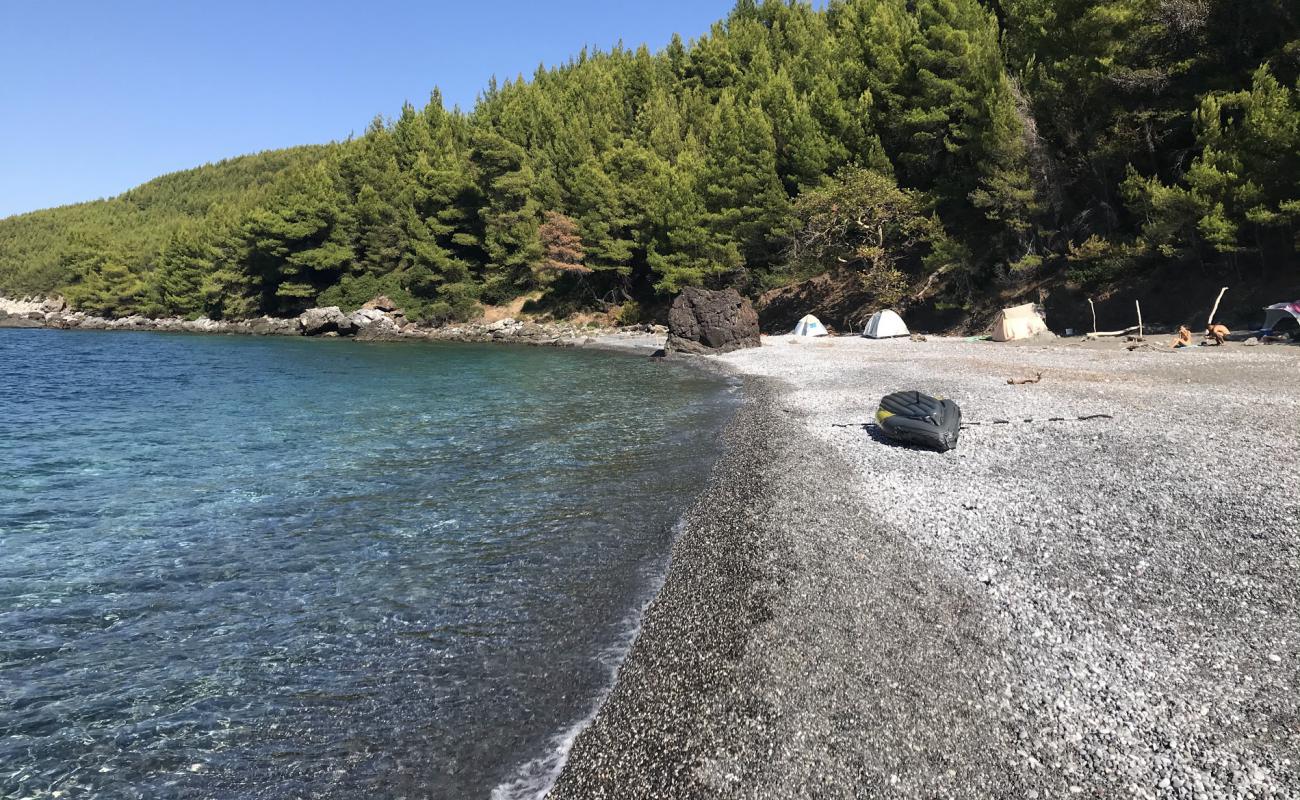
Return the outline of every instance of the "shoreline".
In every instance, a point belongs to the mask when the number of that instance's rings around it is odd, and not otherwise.
[[[1300,518],[1299,393],[1286,381],[1300,363],[1296,348],[1197,348],[1190,352],[1102,350],[1058,344],[1013,346],[939,339],[926,343],[829,340],[793,346],[779,338],[708,361],[744,377],[745,402],[724,433],[724,449],[672,548],[669,571],[605,702],[575,742],[551,798],[724,797],[1288,797],[1300,792],[1300,677],[1300,531],[1285,521]],[[940,455],[893,447],[869,435],[874,402],[888,390],[915,387],[957,398],[970,421],[1032,417],[1037,423],[969,428],[955,453]],[[1263,455],[1274,467],[1266,472],[1205,472],[1205,461],[1245,466]],[[1046,376],[1038,386],[1008,386],[1006,379],[1042,368]],[[1047,421],[1101,410],[1117,417],[1100,423]]]
[[[738,380],[742,402],[722,431],[720,451],[702,488],[681,519],[662,584],[648,602],[606,694],[593,700],[594,712],[551,740],[572,739],[553,783],[535,795],[557,798],[716,797],[1033,797],[1084,796],[1289,797],[1300,790],[1300,643],[1300,530],[1284,522],[1300,518],[1300,393],[1286,380],[1300,365],[1300,348],[1281,346],[1135,351],[1069,341],[1004,345],[955,339],[872,341],[846,337],[798,343],[764,336],[764,347],[717,356],[673,359]],[[880,394],[906,387],[957,398],[971,423],[955,453],[940,455],[893,447],[871,436],[869,422]],[[663,344],[654,335],[621,333],[576,345],[644,354]],[[1205,472],[1205,462],[1243,467],[1267,459],[1273,470]],[[1085,424],[1051,419],[1114,412],[1112,421]],[[1006,380],[1039,371],[1046,377],[1038,384],[1011,387]]]
[[[405,320],[400,314],[365,310],[346,315],[336,309],[314,309],[297,318],[263,317],[245,320],[219,321],[202,318],[195,320],[134,316],[110,319],[61,310],[38,310],[40,304],[6,301],[9,305],[0,309],[0,329],[32,329],[213,335],[264,336],[298,338],[343,339],[361,342],[425,341],[471,343],[503,343],[529,346],[576,347],[649,354],[664,347],[666,329],[661,326],[645,325],[591,328],[564,322],[533,322],[507,318],[490,323],[459,323],[433,327],[422,326]],[[303,319],[317,311],[335,312],[317,328]]]

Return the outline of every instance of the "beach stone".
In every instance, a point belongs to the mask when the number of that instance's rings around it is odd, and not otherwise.
[[[328,333],[347,334],[353,333],[356,328],[355,323],[336,306],[309,309],[301,314],[298,318],[303,334],[307,336],[323,335]]]
[[[40,310],[46,313],[60,313],[67,310],[67,304],[65,299],[61,297],[47,298],[41,305]]]
[[[758,316],[750,302],[733,289],[713,291],[691,287],[686,289],[675,299],[669,312],[667,350],[699,354],[720,353],[761,346]]]

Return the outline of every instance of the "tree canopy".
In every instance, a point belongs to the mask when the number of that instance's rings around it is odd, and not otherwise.
[[[332,145],[263,153],[161,178],[115,198],[0,220],[0,293],[60,292],[87,311],[222,316],[295,313],[314,304],[357,305],[385,293],[418,317],[438,321],[470,317],[478,306],[539,292],[578,305],[657,304],[686,285],[733,286],[751,295],[849,260],[884,301],[927,273],[961,277],[951,285],[970,293],[1035,269],[1109,278],[1173,263],[1296,270],[1300,216],[1300,8],[1281,0],[833,0],[822,10],[799,0],[742,0],[707,35],[651,53],[645,48],[582,52],[563,65],[488,85],[473,110],[448,109],[436,90],[422,107],[407,105],[392,119],[377,118],[362,136]]]

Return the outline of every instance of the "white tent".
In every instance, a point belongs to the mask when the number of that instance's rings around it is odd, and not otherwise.
[[[1273,305],[1265,309],[1266,313],[1266,319],[1264,325],[1264,329],[1272,331],[1278,323],[1284,320],[1289,316],[1294,318],[1300,324],[1300,301],[1292,303],[1281,303]]]
[[[1033,303],[1002,310],[993,324],[992,333],[992,341],[1003,342],[1031,338],[1050,333],[1044,320],[1037,311]]]
[[[875,313],[870,319],[863,333],[863,337],[876,339],[909,336],[910,332],[900,316],[892,310],[882,310]]]
[[[793,331],[791,335],[798,337],[812,337],[827,336],[828,332],[823,324],[814,315],[807,315],[800,320]]]

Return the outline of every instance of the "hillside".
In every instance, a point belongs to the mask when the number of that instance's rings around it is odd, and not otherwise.
[[[128,255],[137,268],[147,272],[171,237],[183,226],[202,223],[210,214],[234,213],[263,202],[274,183],[295,169],[302,169],[319,160],[329,148],[320,146],[305,146],[233,158],[157,178],[115,197],[28,213],[0,219],[0,294],[16,296],[54,292],[77,278],[64,260],[75,242],[115,248]]]
[[[627,321],[653,312],[684,285],[734,286],[754,298],[783,287],[843,327],[877,305],[894,305],[955,326],[1010,298],[1104,296],[1119,289],[1158,296],[1170,280],[1187,290],[1231,280],[1249,298],[1300,286],[1300,10],[1280,0],[1000,0],[836,0],[820,10],[801,2],[743,0],[704,37],[664,48],[582,53],[564,65],[488,87],[472,112],[448,111],[436,90],[428,104],[375,122],[363,137],[334,146],[251,157],[161,179],[119,198],[0,221],[0,291],[64,291],[73,305],[103,314],[139,312],[219,317],[294,313],[313,304],[355,305],[384,292],[427,321],[455,320],[529,293],[549,313],[619,309]]]

